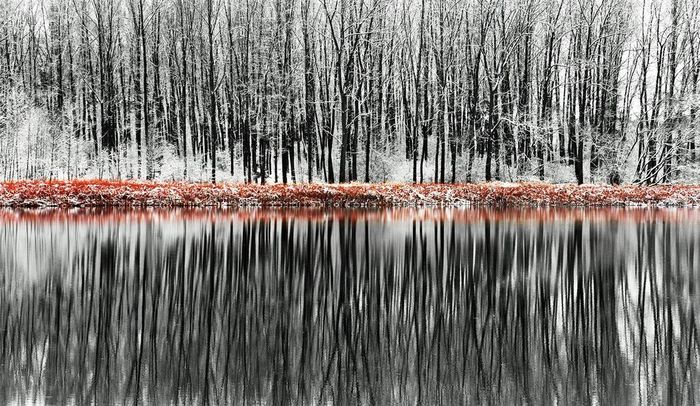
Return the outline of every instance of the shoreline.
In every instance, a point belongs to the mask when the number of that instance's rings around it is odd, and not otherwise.
[[[75,207],[303,207],[336,208],[435,207],[700,207],[700,185],[619,186],[531,183],[417,184],[405,183],[365,184],[360,183],[342,184],[266,184],[219,183],[214,185],[207,183],[142,181],[85,180],[62,181],[20,180],[0,182],[0,207],[10,208]]]

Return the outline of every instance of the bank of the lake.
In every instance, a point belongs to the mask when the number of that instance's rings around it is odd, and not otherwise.
[[[376,184],[272,184],[266,185],[222,183],[217,184],[178,182],[87,180],[61,181],[22,180],[0,182],[0,206],[5,207],[204,207],[208,206],[229,207],[388,207],[443,206],[553,207],[647,206],[700,207],[700,185],[616,186],[531,183],[421,184],[398,183]]]

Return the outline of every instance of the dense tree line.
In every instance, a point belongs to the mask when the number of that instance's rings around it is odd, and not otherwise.
[[[697,131],[700,44],[698,7],[693,0],[246,0],[8,0],[0,5],[0,177],[98,177],[189,179],[236,179],[250,182],[355,181],[410,180],[416,182],[460,182],[482,180],[628,181],[654,183],[693,179],[698,170]]]

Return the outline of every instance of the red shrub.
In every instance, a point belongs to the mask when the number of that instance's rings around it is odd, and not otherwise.
[[[557,185],[535,183],[515,184],[489,183],[447,185],[443,184],[357,184],[337,185],[322,184],[264,185],[223,183],[214,185],[205,183],[124,181],[101,180],[77,180],[73,181],[12,181],[0,183],[0,207],[112,207],[116,206],[145,207],[231,206],[236,207],[362,207],[421,206],[494,206],[525,207],[554,206],[618,206],[641,205],[666,206],[700,206],[700,185],[670,185],[646,187],[631,186]]]

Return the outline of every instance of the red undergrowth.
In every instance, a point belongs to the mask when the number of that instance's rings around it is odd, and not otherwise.
[[[0,206],[7,207],[215,207],[400,207],[427,206],[561,207],[648,206],[700,206],[700,185],[666,185],[645,187],[633,186],[573,185],[568,184],[558,185],[539,183],[507,184],[501,183],[454,184],[410,184],[406,183],[330,185],[326,184],[263,185],[223,183],[213,185],[205,183],[88,180],[60,181],[21,180],[0,183]]]

